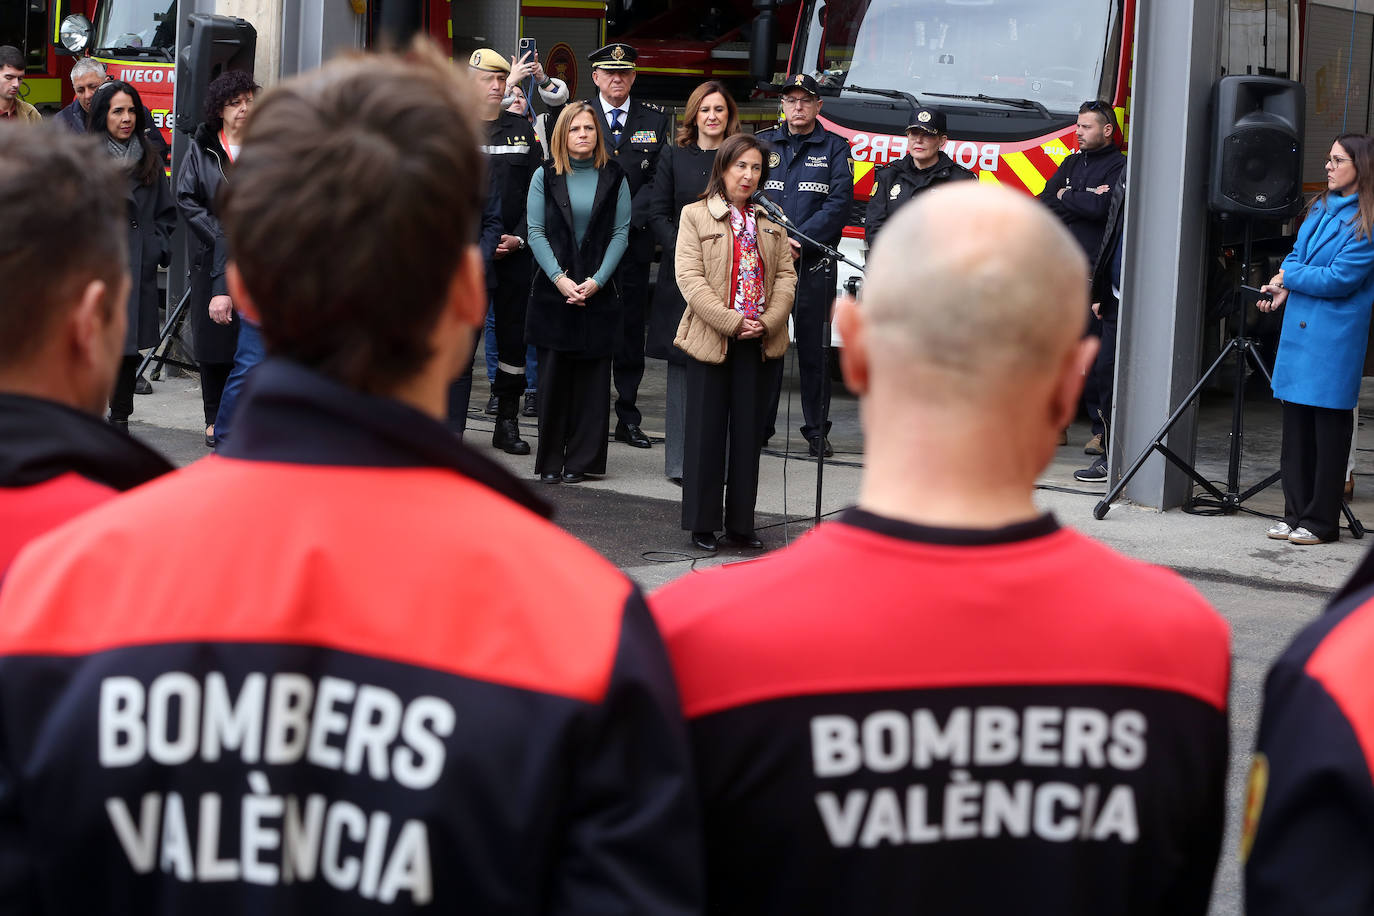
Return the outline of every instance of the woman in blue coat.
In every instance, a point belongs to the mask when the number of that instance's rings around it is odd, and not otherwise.
[[[1292,250],[1278,274],[1263,289],[1274,298],[1259,302],[1260,310],[1271,311],[1287,303],[1273,375],[1273,392],[1283,403],[1283,429],[1280,467],[1285,500],[1285,518],[1268,529],[1267,536],[1297,544],[1315,544],[1337,540],[1346,467],[1374,297],[1374,139],[1349,133],[1336,138],[1326,164],[1328,188],[1311,203]]]

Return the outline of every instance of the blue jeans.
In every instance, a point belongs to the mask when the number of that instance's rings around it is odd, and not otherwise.
[[[259,327],[240,315],[241,321],[235,353],[233,368],[226,381],[215,420],[215,436],[218,441],[223,442],[228,438],[237,401],[251,370],[265,358],[265,348]]]
[[[494,309],[489,307],[484,324],[484,352],[488,382],[493,382],[497,374],[498,354],[495,330]],[[526,391],[534,391],[537,387],[537,352],[535,346],[528,346],[525,359]]]

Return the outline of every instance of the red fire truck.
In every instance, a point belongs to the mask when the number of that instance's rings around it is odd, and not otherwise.
[[[16,46],[25,58],[25,77],[21,89],[22,97],[45,114],[51,114],[70,101],[73,95],[68,77],[72,62],[69,56],[62,54],[54,41],[60,17],[51,0],[0,0],[0,45]]]
[[[862,262],[863,216],[874,185],[874,169],[906,154],[905,117],[913,100],[947,113],[950,139],[945,152],[984,180],[1036,195],[1076,145],[1074,126],[1079,105],[1090,98],[1110,102],[1129,136],[1130,81],[1136,0],[800,0],[786,72],[812,74],[824,88],[822,124],[850,140],[855,183],[853,215],[840,248]],[[1339,0],[1225,0],[1220,67],[1223,73],[1275,75],[1301,81],[1307,90],[1304,177],[1312,190],[1324,185],[1321,163],[1333,137],[1343,131],[1367,132],[1372,125],[1371,86],[1374,82],[1374,14],[1354,10]],[[766,29],[755,29],[754,42],[773,45]],[[849,278],[841,264],[841,285]]]
[[[104,64],[109,75],[134,86],[170,146],[174,87],[177,16],[176,0],[105,0],[94,4],[94,18],[88,18],[90,11],[80,0],[47,0],[52,4],[58,27],[53,37],[56,50],[70,55],[87,54]]]
[[[854,207],[840,249],[856,261],[863,261],[863,216],[874,185],[874,169],[906,154],[905,124],[913,102],[946,112],[951,140],[945,150],[956,162],[978,173],[980,180],[1037,194],[1058,165],[1076,149],[1074,130],[1079,105],[1086,99],[1108,99],[1124,121],[1129,93],[1130,44],[1136,0],[987,0],[977,3],[953,3],[942,0],[803,0],[795,25],[788,71],[812,74],[823,88],[822,125],[850,140],[854,180]],[[853,272],[841,265],[842,286]]]

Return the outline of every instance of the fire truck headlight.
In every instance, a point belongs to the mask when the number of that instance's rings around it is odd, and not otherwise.
[[[91,22],[84,15],[74,14],[64,18],[60,26],[59,36],[62,46],[69,52],[78,53],[85,49],[89,41],[91,29]]]

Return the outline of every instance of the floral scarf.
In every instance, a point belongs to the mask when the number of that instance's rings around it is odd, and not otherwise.
[[[734,240],[734,277],[732,307],[746,318],[756,320],[764,309],[763,268],[758,246],[756,221],[751,207],[742,212],[732,205],[730,209],[731,228]]]

